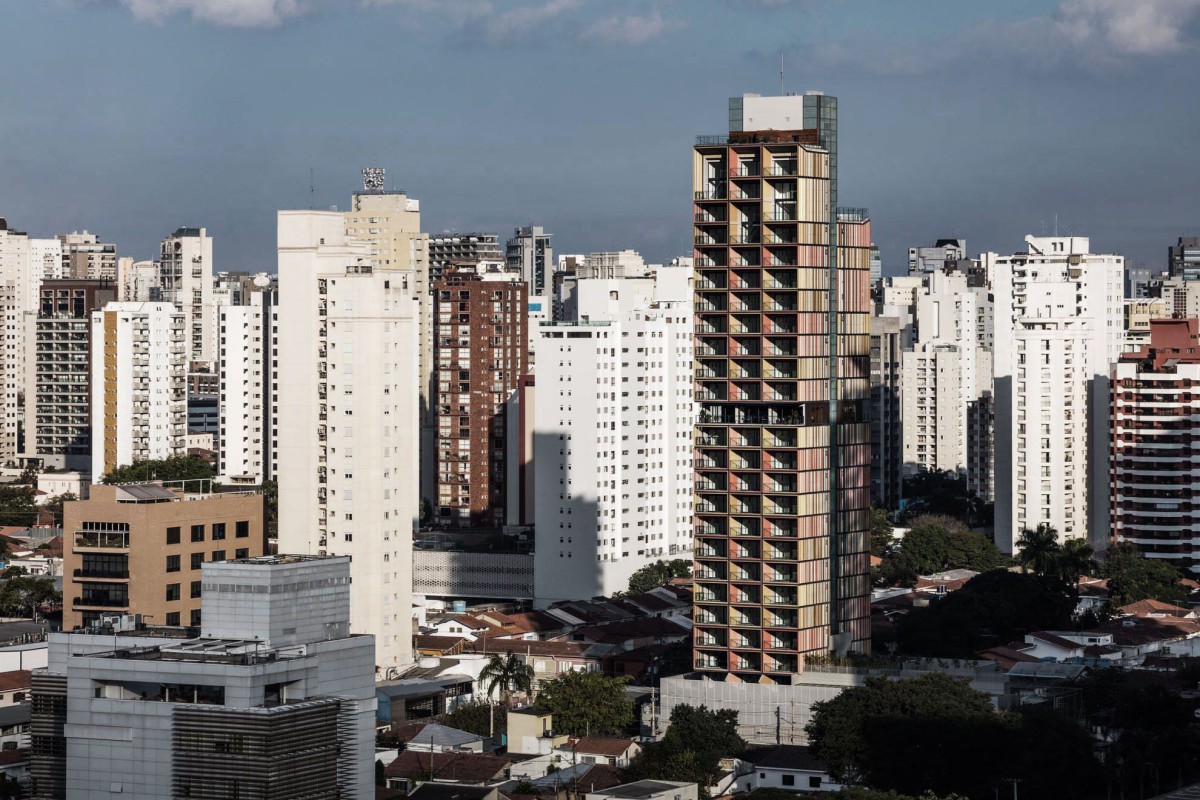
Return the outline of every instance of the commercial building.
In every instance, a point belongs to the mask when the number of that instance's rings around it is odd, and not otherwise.
[[[420,439],[413,452],[420,454],[420,496],[431,503],[436,503],[436,474],[434,453],[436,445],[435,379],[430,268],[428,256],[428,234],[421,232],[419,201],[407,195],[403,189],[387,189],[385,169],[377,167],[362,169],[363,188],[352,196],[351,210],[345,214],[345,236],[366,244],[368,257],[376,270],[404,274],[413,296],[419,303],[416,353],[420,388]]]
[[[1179,237],[1176,244],[1169,247],[1168,254],[1168,271],[1171,278],[1179,278],[1190,281],[1200,279],[1200,237]]]
[[[1021,532],[1045,523],[1053,527],[1061,539],[1089,538],[1100,549],[1110,540],[1108,457],[1109,447],[1109,373],[1122,351],[1124,336],[1123,257],[1091,253],[1086,237],[1026,237],[1027,251],[1009,256],[986,253],[982,256],[994,305],[995,437],[995,541],[1002,550],[1010,553]]]
[[[278,311],[278,430],[284,434],[277,441],[281,552],[352,555],[352,630],[376,636],[378,663],[386,669],[410,664],[412,631],[411,588],[412,529],[418,514],[418,303],[412,271],[375,269],[368,245],[346,236],[346,217],[339,212],[281,211],[278,215],[279,302]]]
[[[483,262],[474,268],[454,267],[434,284],[436,362],[437,366],[437,428],[438,520],[459,527],[504,527],[507,517],[507,441],[506,404],[528,370],[527,287],[518,273],[508,271],[498,262]]]
[[[696,419],[693,395],[693,319],[688,295],[692,271],[684,268],[664,268],[653,279],[595,279],[579,281],[580,322],[541,324],[535,345],[536,383],[524,390],[533,396],[532,457],[535,536],[535,599],[540,606],[561,600],[583,599],[627,590],[629,578],[635,570],[661,559],[692,558],[692,433]]]
[[[166,484],[159,482],[92,486],[89,499],[64,503],[64,627],[68,629],[92,626],[112,614],[135,614],[162,626],[196,625],[200,624],[201,568],[205,562],[263,556],[265,549],[263,498],[259,492],[211,492],[207,480]]]
[[[272,291],[256,291],[247,296],[248,303],[244,305],[219,305],[218,310],[218,336],[217,365],[219,392],[219,418],[217,471],[224,479],[233,483],[257,483],[275,478],[278,466],[277,446],[278,432],[277,414],[278,396],[276,365],[278,357],[278,315]]]
[[[962,239],[938,239],[933,246],[925,246],[908,249],[908,275],[913,276],[926,275],[943,270],[948,266],[953,266],[959,262],[967,259],[966,241]]]
[[[280,556],[205,564],[196,574],[204,592],[203,615],[199,635],[182,629],[147,628],[126,617],[99,633],[51,633],[49,665],[32,676],[32,795],[38,798],[76,800],[112,795],[145,798],[341,798],[367,800],[376,796],[373,777],[375,698],[372,638],[348,633],[351,594],[349,558]]]
[[[91,418],[92,422],[91,471],[94,481],[119,465],[186,454],[187,422],[186,373],[187,356],[186,315],[168,303],[111,303],[91,313]]]
[[[1132,543],[1148,558],[1164,558],[1182,569],[1200,574],[1200,525],[1193,500],[1192,485],[1200,480],[1200,467],[1191,459],[1194,443],[1200,442],[1200,429],[1194,421],[1200,413],[1200,400],[1191,389],[1200,385],[1200,322],[1195,319],[1161,320],[1151,321],[1149,343],[1133,353],[1125,353],[1113,367],[1111,417],[1111,524],[1114,541]]]
[[[98,236],[85,230],[81,232],[76,231],[69,234],[60,234],[55,237],[61,244],[61,257],[60,268],[55,275],[45,275],[45,279],[100,280],[116,281],[117,275],[117,257],[115,244],[101,242]]]
[[[554,283],[554,264],[551,240],[552,235],[544,232],[543,228],[539,226],[516,227],[513,237],[507,240],[505,254],[509,269],[520,271],[522,278],[528,286],[530,296],[551,296]]]
[[[172,303],[184,314],[185,340],[189,362],[210,366],[214,359],[213,262],[212,240],[205,228],[180,228],[161,242],[160,257],[157,263],[160,300]]]
[[[28,364],[25,427],[27,456],[37,459],[43,467],[86,471],[91,468],[91,407],[92,353],[90,342],[92,312],[117,299],[114,282],[107,279],[92,280],[47,280],[41,284],[38,312],[28,317],[33,352]]]
[[[731,98],[729,135],[697,139],[693,172],[695,232],[696,398],[699,404],[696,449],[696,667],[709,674],[743,680],[785,681],[802,667],[805,655],[870,648],[866,529],[869,504],[869,292],[870,222],[864,210],[836,211],[837,100],[811,93],[804,96]]]
[[[505,261],[505,254],[501,247],[498,234],[494,233],[466,232],[468,233],[447,232],[440,234],[430,234],[428,241],[429,274],[431,282],[440,280],[453,264],[477,264],[484,261]]]

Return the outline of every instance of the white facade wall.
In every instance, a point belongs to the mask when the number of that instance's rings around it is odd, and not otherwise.
[[[190,361],[206,364],[213,363],[215,352],[213,297],[213,243],[205,228],[182,228],[163,240],[158,265],[161,300],[174,303],[185,313],[185,329]]]
[[[116,466],[187,454],[186,353],[183,314],[167,303],[110,303],[91,315],[91,359],[92,477],[95,482]]]
[[[609,320],[541,326],[536,347],[538,369],[534,393],[537,416],[534,422],[535,537],[535,598],[539,606],[562,599],[580,599],[627,590],[631,573],[659,559],[692,558],[692,429],[694,424],[692,316],[690,302],[660,302],[614,313]],[[609,298],[609,281],[595,281],[604,298]]]
[[[153,301],[158,294],[159,283],[158,272],[158,267],[154,261],[135,261],[129,257],[120,257],[118,261],[118,274],[117,278],[118,290],[118,299],[123,302],[146,302]]]
[[[0,227],[0,310],[3,326],[1,377],[3,382],[3,402],[0,408],[0,464],[8,463],[18,456],[20,422],[23,418],[27,376],[26,365],[31,344],[26,317],[36,313],[40,288],[47,260],[60,260],[61,252],[58,241],[33,239],[24,234]]]
[[[279,545],[282,552],[352,555],[351,630],[376,636],[377,664],[384,669],[405,667],[412,662],[412,529],[418,515],[418,304],[408,272],[374,270],[367,245],[346,237],[344,216],[337,212],[281,211],[278,216],[280,304],[278,308],[278,417]]]
[[[983,261],[994,300],[996,409],[995,418],[996,544],[1009,552],[1022,531],[1046,522],[1055,528],[1061,539],[1088,537],[1101,548],[1109,537],[1108,427],[1109,403],[1108,376],[1123,347],[1123,257],[1091,254],[1087,237],[1026,237],[1028,252],[1007,256],[984,254]]]
[[[256,483],[274,476],[277,460],[273,430],[274,412],[277,395],[273,388],[273,355],[277,348],[277,312],[273,306],[264,304],[264,294],[257,291],[250,296],[251,304],[242,306],[224,305],[218,307],[218,363],[220,416],[218,471],[222,477],[251,476]]]

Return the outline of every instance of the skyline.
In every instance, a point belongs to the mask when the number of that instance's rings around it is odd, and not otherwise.
[[[214,238],[216,268],[275,271],[275,210],[348,205],[362,166],[384,165],[391,184],[418,198],[427,230],[489,230],[506,237],[516,225],[543,224],[561,253],[633,248],[654,262],[690,253],[688,151],[695,135],[724,131],[726,98],[746,92],[778,94],[781,51],[787,92],[821,89],[842,99],[842,204],[870,207],[886,270],[902,270],[909,247],[944,237],[966,237],[970,252],[1020,250],[1023,235],[1052,231],[1092,237],[1094,251],[1122,252],[1131,263],[1165,267],[1167,244],[1199,231],[1200,203],[1183,168],[1200,124],[1187,82],[1196,65],[1200,0],[1146,0],[1133,8],[1113,0],[1019,1],[982,13],[942,0],[920,2],[921,17],[879,1],[846,8],[821,0],[708,0],[694,3],[545,0],[499,3],[408,0],[343,3],[279,0],[71,0],[34,4],[5,0],[0,44],[27,77],[12,84],[0,128],[0,216],[36,236],[87,228],[137,259],[153,258],[159,241],[180,226],[206,226]]]

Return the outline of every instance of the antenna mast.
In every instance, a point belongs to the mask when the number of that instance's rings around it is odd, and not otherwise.
[[[784,71],[784,51],[785,50],[781,49],[780,58],[780,74],[781,92],[781,96],[787,93],[785,92]]]

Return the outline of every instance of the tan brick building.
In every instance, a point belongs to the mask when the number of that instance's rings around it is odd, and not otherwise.
[[[160,482],[92,486],[89,499],[64,504],[64,628],[68,630],[95,622],[101,615],[138,614],[154,625],[200,625],[201,565],[205,562],[254,557],[265,554],[263,495],[257,492],[198,493],[193,491],[166,487]]]

